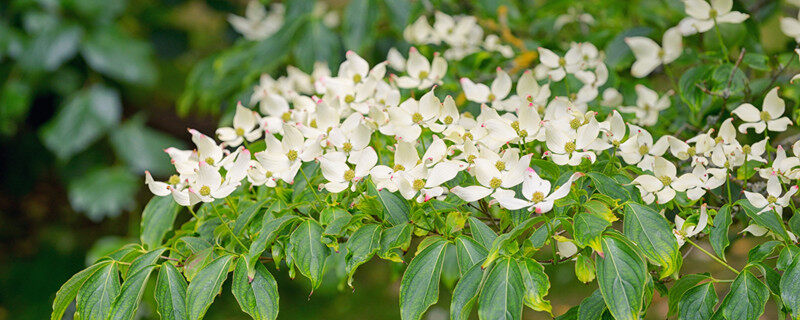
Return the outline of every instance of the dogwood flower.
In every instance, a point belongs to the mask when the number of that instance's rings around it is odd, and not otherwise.
[[[656,157],[654,161],[653,175],[645,174],[635,178],[632,182],[640,191],[643,200],[647,203],[651,203],[658,198],[658,203],[665,203],[673,199],[677,192],[682,192],[692,187],[700,184],[700,179],[690,173],[677,177],[677,169],[673,163],[661,157]]]
[[[696,222],[692,223],[692,222],[687,223],[685,220],[678,215],[675,216],[675,229],[673,229],[673,233],[675,236],[679,247],[683,246],[686,238],[690,238],[695,236],[702,232],[708,224],[707,204],[702,204],[701,206],[699,215]]]
[[[681,21],[678,26],[684,36],[699,33],[703,33],[711,29],[715,24],[722,23],[728,23],[737,24],[742,22],[749,18],[749,15],[736,11],[731,11],[733,2],[732,0],[711,0],[710,4],[704,0],[683,0],[685,7],[685,13],[690,16]]]
[[[204,162],[210,165],[215,166],[213,165],[219,166],[224,155],[223,148],[218,145],[214,139],[205,135],[194,129],[188,129],[192,136],[192,140],[195,144],[197,148],[197,157],[200,163]]]
[[[224,181],[217,167],[200,161],[196,177],[190,184],[188,190],[191,203],[204,202],[211,202],[217,199],[225,198],[229,195],[241,184],[241,180],[244,176],[239,177],[239,179],[234,179],[237,177],[226,177]],[[250,152],[246,151],[247,161],[237,161],[236,172],[245,172],[249,163]]]
[[[625,38],[625,41],[631,49],[636,59],[631,68],[631,73],[634,77],[641,78],[646,76],[659,66],[669,64],[680,56],[682,51],[682,37],[677,28],[670,28],[664,33],[662,43],[663,47],[659,46],[655,41],[645,37],[633,37]]]
[[[622,107],[619,110],[623,112],[635,113],[636,123],[643,126],[650,126],[656,124],[658,120],[658,116],[660,112],[670,107],[670,99],[671,91],[660,97],[658,95],[654,90],[650,89],[643,85],[636,85],[635,89],[637,96],[636,106]]]
[[[539,47],[538,50],[539,54],[539,58],[541,65],[547,67],[546,72],[551,81],[557,82],[563,80],[566,74],[571,72],[573,68],[569,71],[566,68],[568,64],[567,60],[564,58],[559,56],[552,51],[545,48]]]
[[[507,97],[510,92],[512,85],[511,77],[504,71],[498,67],[496,71],[496,77],[490,87],[481,83],[475,83],[467,78],[461,78],[460,82],[467,100],[478,103],[492,103],[494,109],[505,110],[502,104],[503,100]]]
[[[599,124],[593,119],[588,123],[580,126],[574,130],[564,130],[551,125],[546,126],[546,145],[548,150],[543,155],[550,156],[552,161],[559,165],[564,165],[577,166],[585,158],[594,163],[597,154],[587,149],[595,143],[599,134]]]
[[[494,197],[500,205],[509,210],[515,210],[527,207],[528,211],[532,211],[538,214],[549,212],[552,208],[556,200],[566,197],[569,193],[572,182],[585,175],[581,172],[575,173],[563,184],[551,192],[551,183],[543,179],[531,168],[527,168],[525,176],[522,183],[522,195],[527,200],[518,199],[514,197],[514,192],[510,190],[504,190],[496,192]]]
[[[711,168],[707,169],[701,164],[696,165],[690,173],[699,179],[700,183],[692,186],[686,190],[687,198],[694,201],[700,199],[706,192],[717,188],[723,185],[727,180],[727,170],[720,168]]]
[[[798,186],[793,186],[781,196],[782,190],[781,182],[776,174],[771,174],[767,180],[767,197],[759,193],[744,191],[745,196],[752,206],[759,209],[758,214],[768,211],[775,211],[780,215],[785,207],[788,206],[792,196],[798,191]]]
[[[800,43],[800,13],[798,13],[798,18],[788,17],[780,17],[780,24],[782,32],[787,36],[794,38],[796,42]]]
[[[476,201],[484,198],[499,190],[511,188],[523,182],[524,173],[530,162],[532,155],[530,154],[520,157],[515,149],[507,149],[502,158],[495,160],[498,156],[497,155],[478,158],[474,160],[474,164],[469,170],[476,178],[480,185],[476,185],[464,187],[458,186],[451,189],[451,192],[465,201],[470,202]],[[502,190],[499,195],[503,195]]]
[[[266,145],[266,149],[255,154],[256,159],[271,176],[282,180],[287,183],[293,183],[295,176],[303,162],[311,161],[322,155],[322,151],[319,145],[319,142],[311,139],[306,140],[298,129],[290,125],[284,124],[283,130],[284,134],[280,141],[274,135],[269,134],[265,137]]]
[[[619,144],[619,154],[627,164],[635,164],[643,170],[653,170],[654,159],[661,156],[667,151],[669,144],[667,136],[663,136],[654,143],[652,135],[646,130],[638,126],[630,125],[630,131],[632,134],[624,143]]]
[[[782,117],[785,110],[785,102],[778,95],[778,86],[768,92],[763,101],[761,112],[751,104],[745,103],[736,108],[732,112],[745,122],[738,127],[740,132],[745,133],[749,128],[753,128],[756,133],[762,133],[765,128],[771,131],[782,132],[786,130],[788,125],[793,123],[788,117]]]
[[[767,179],[775,175],[781,178],[784,183],[788,183],[794,176],[792,175],[794,167],[800,166],[800,160],[796,157],[787,157],[785,149],[781,145],[777,145],[775,157],[772,162],[771,166],[757,169],[761,178]]]
[[[259,1],[251,0],[246,7],[245,17],[229,14],[228,21],[235,30],[243,35],[246,39],[254,41],[265,39],[279,30],[283,24],[284,20],[284,15],[285,9],[281,3],[276,3],[272,4],[268,13],[263,5]]]
[[[235,147],[239,146],[245,139],[250,142],[251,142],[261,137],[261,131],[257,126],[259,117],[258,113],[249,109],[244,107],[241,103],[238,102],[233,120],[233,127],[221,127],[216,130],[217,137],[228,146]]]
[[[447,71],[447,62],[444,58],[440,57],[438,53],[434,53],[434,57],[430,63],[416,48],[412,47],[409,51],[409,57],[406,63],[405,69],[408,75],[399,77],[395,79],[399,88],[407,88],[426,89],[436,84],[440,84]]]
[[[343,152],[331,152],[326,154],[319,158],[321,171],[323,175],[328,182],[323,185],[325,189],[332,193],[338,193],[346,189],[350,186],[351,191],[355,191],[355,185],[370,173],[370,170],[374,167],[377,162],[377,155],[375,151],[371,146],[358,153],[351,154],[348,158]]]

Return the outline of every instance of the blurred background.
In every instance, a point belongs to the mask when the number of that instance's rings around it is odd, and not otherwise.
[[[266,11],[241,0],[0,0],[0,319],[48,319],[53,298],[61,283],[112,248],[137,240],[141,210],[151,195],[144,187],[144,169],[163,177],[173,170],[163,149],[169,146],[188,148],[187,126],[211,134],[218,123],[228,121],[236,101],[247,102],[253,86],[263,73],[281,76],[289,63],[309,73],[316,61],[325,61],[334,69],[350,48],[374,63],[382,61],[392,46],[405,53],[410,46],[401,39],[404,27],[421,15],[432,15],[434,8],[451,14],[466,13],[477,15],[486,30],[496,29],[499,21],[509,24],[525,48],[560,43],[565,31],[573,41],[590,41],[606,51],[611,71],[626,69],[633,59],[623,40],[625,36],[654,34],[679,20],[683,9],[679,1],[556,1],[490,0],[479,1],[301,0],[279,4],[264,0]],[[398,290],[402,265],[375,260],[357,272],[354,291],[332,281],[310,295],[306,279],[290,280],[284,271],[274,272],[279,283],[282,319],[399,319]],[[557,316],[593,292],[597,284],[579,284],[570,264],[547,268],[552,282],[550,297]],[[765,51],[787,50],[788,39],[777,33],[779,1],[737,1],[736,6],[747,11],[766,28],[751,31],[770,36],[761,39]],[[226,285],[206,319],[244,319]],[[440,303],[429,312],[428,319],[446,319],[453,280],[444,281]],[[685,261],[685,272],[709,271],[722,275],[725,271],[693,254]],[[735,242],[728,257],[737,268],[753,243],[743,240]],[[493,58],[477,55],[452,68],[478,69]],[[140,319],[157,319],[149,292],[140,309]],[[650,314],[666,314],[666,299],[656,296]],[[526,68],[536,57],[523,55],[515,64]],[[546,315],[526,310],[526,318],[539,319]],[[745,30],[724,30],[733,33]]]

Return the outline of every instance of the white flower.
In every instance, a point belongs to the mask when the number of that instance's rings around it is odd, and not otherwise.
[[[245,149],[238,156],[234,166],[228,172],[224,181],[217,167],[200,161],[195,179],[190,180],[188,188],[190,203],[205,202],[211,202],[217,199],[225,198],[233,192],[241,183],[241,179],[244,177],[250,161],[250,152]]]
[[[284,20],[284,14],[285,10],[282,4],[278,3],[272,4],[269,13],[266,12],[265,7],[258,1],[252,0],[248,3],[244,17],[233,15],[229,15],[228,20],[234,29],[243,35],[246,39],[255,41],[265,39],[279,30],[283,24]]]
[[[643,170],[653,170],[654,159],[661,156],[667,151],[669,144],[667,136],[663,136],[657,141],[653,143],[652,135],[646,130],[640,127],[630,125],[631,136],[623,143],[619,145],[620,155],[627,164],[635,164]]]
[[[566,197],[569,193],[572,182],[585,175],[581,172],[575,173],[563,184],[551,192],[551,183],[543,179],[531,168],[527,168],[525,177],[523,178],[522,189],[522,195],[526,200],[518,199],[514,197],[514,192],[510,190],[505,190],[496,192],[494,197],[501,206],[510,210],[515,210],[528,207],[528,211],[532,211],[538,214],[549,212],[552,208],[556,200]]]
[[[406,27],[403,33],[404,39],[408,42],[414,44],[424,44],[430,42],[433,34],[433,29],[428,22],[426,16],[420,16],[415,22]]]
[[[662,204],[668,202],[673,199],[677,192],[682,192],[692,187],[699,185],[701,181],[697,177],[690,173],[685,174],[679,177],[676,176],[677,172],[675,165],[671,162],[661,157],[655,157],[654,164],[653,175],[642,175],[634,179],[632,182],[640,191],[643,200],[647,203],[651,203],[658,198],[658,203]]]
[[[763,132],[765,128],[771,131],[782,132],[786,130],[788,125],[792,124],[791,120],[787,117],[782,117],[785,110],[785,102],[778,95],[778,86],[769,91],[763,101],[761,112],[751,104],[747,103],[741,105],[731,112],[746,122],[738,126],[740,132],[745,133],[748,128],[753,128],[757,134]]]
[[[375,151],[372,147],[368,147],[360,152],[351,154],[348,158],[343,152],[335,152],[327,153],[319,159],[322,173],[325,178],[329,181],[323,185],[330,193],[338,193],[344,190],[351,185],[351,191],[355,191],[355,184],[363,179],[377,163],[377,155]]]
[[[735,11],[731,11],[733,2],[732,0],[711,0],[711,4],[703,0],[683,0],[685,7],[685,13],[690,16],[681,21],[678,27],[684,35],[689,35],[697,33],[703,33],[711,29],[717,23],[730,23],[737,24],[746,20],[750,15]]]
[[[441,104],[432,92],[425,95],[418,101],[413,98],[409,98],[396,107],[391,107],[387,109],[389,117],[388,124],[380,131],[386,135],[394,135],[397,140],[414,141],[419,137],[422,131],[421,126],[434,119],[437,115],[434,111],[439,109]]]
[[[659,46],[655,41],[645,37],[630,37],[625,39],[625,41],[631,49],[637,61],[631,66],[631,73],[634,77],[641,78],[646,76],[659,66],[669,64],[680,56],[682,51],[682,38],[677,28],[670,28],[664,33],[662,43],[663,47]]]
[[[702,232],[708,224],[707,204],[702,204],[698,218],[696,223],[686,223],[686,221],[678,215],[675,216],[675,228],[673,232],[676,237],[679,247],[683,246],[686,238],[690,238],[695,236]]]
[[[461,78],[460,82],[467,100],[478,103],[492,103],[493,108],[500,110],[506,110],[502,104],[504,100],[510,92],[512,86],[512,82],[510,76],[500,68],[498,67],[496,71],[496,77],[490,87],[481,83],[475,83],[467,78]]]
[[[529,166],[532,155],[529,154],[519,158],[517,149],[507,149],[504,153],[502,158],[491,152],[482,153],[482,157],[474,160],[474,164],[469,170],[475,177],[480,184],[466,187],[457,186],[451,189],[451,192],[465,201],[470,202],[476,201],[484,198],[490,195],[494,192],[510,188],[522,183],[525,171]],[[503,191],[499,194],[503,196]]]
[[[569,23],[577,22],[583,25],[589,26],[594,24],[595,20],[590,14],[578,11],[575,7],[569,7],[566,13],[558,16],[553,26],[555,30],[559,30]]]
[[[700,182],[699,184],[692,186],[688,189],[686,191],[687,198],[691,200],[699,200],[707,191],[715,189],[724,184],[727,179],[727,170],[720,168],[712,168],[706,169],[702,164],[698,164],[693,170],[691,174],[698,178]]]
[[[503,45],[499,36],[492,34],[486,36],[483,43],[483,48],[488,51],[499,52],[502,56],[506,58],[510,58],[514,57],[514,52],[512,47],[508,45]]]
[[[780,23],[781,29],[785,35],[794,38],[796,42],[800,43],[800,11],[798,14],[798,18],[786,17],[780,17]]]
[[[266,171],[270,173],[268,176],[283,180],[287,183],[293,183],[295,176],[303,162],[311,161],[322,155],[318,140],[306,140],[298,129],[292,126],[284,124],[284,134],[280,142],[275,136],[271,134],[266,135],[265,139],[266,143],[266,150],[254,154],[257,160]]]
[[[257,126],[259,117],[257,112],[250,110],[238,102],[233,120],[233,127],[222,127],[217,129],[216,133],[219,139],[224,142],[226,146],[237,147],[242,143],[244,139],[251,142],[261,137],[261,130]]]
[[[340,126],[331,129],[328,134],[326,142],[328,146],[333,146],[339,151],[347,153],[360,151],[369,145],[373,130],[367,126],[362,115],[358,113],[353,113],[342,122]]]
[[[551,94],[549,83],[539,86],[533,73],[531,70],[526,70],[518,80],[516,88],[516,93],[518,97],[523,99],[530,103],[533,103],[538,108],[546,105]]]
[[[622,107],[619,109],[623,112],[631,112],[635,114],[637,124],[644,126],[651,126],[657,124],[659,112],[670,107],[670,99],[671,91],[660,97],[658,95],[654,90],[650,89],[643,85],[636,85],[635,88],[637,96],[636,106]]]
[[[777,174],[783,182],[788,183],[793,178],[795,178],[793,168],[800,166],[800,160],[796,157],[787,157],[785,149],[780,144],[777,147],[776,153],[771,166],[764,168],[758,168],[759,174],[762,178],[767,179]]]
[[[606,142],[616,147],[620,146],[624,138],[627,131],[627,127],[624,120],[620,114],[617,110],[613,110],[604,121],[600,123],[600,128],[603,133],[602,137],[603,137]]]
[[[577,129],[571,130],[572,129],[564,130],[556,127],[551,124],[546,126],[546,145],[548,150],[543,155],[551,157],[552,161],[559,165],[564,165],[577,166],[585,158],[593,163],[596,158],[596,154],[588,149],[598,140],[599,130],[599,124],[592,118],[586,125],[580,125]]]
[[[608,88],[603,91],[601,105],[608,107],[616,107],[620,106],[623,102],[623,97],[621,93],[617,89],[613,88]]]
[[[219,166],[224,156],[223,148],[217,144],[214,139],[205,135],[194,129],[188,129],[192,136],[192,140],[195,144],[197,148],[197,158],[200,163],[204,162],[213,166]]]
[[[416,48],[412,47],[409,51],[409,57],[406,63],[405,70],[408,75],[399,77],[395,79],[398,87],[407,89],[411,88],[422,89],[426,89],[436,84],[440,84],[447,71],[447,62],[444,58],[440,57],[438,53],[434,53],[434,57],[430,63],[424,56],[422,56]]]
[[[767,180],[767,197],[765,197],[761,194],[748,191],[744,191],[745,196],[752,206],[760,210],[758,214],[771,210],[777,212],[780,216],[784,208],[789,205],[791,198],[798,190],[798,186],[793,186],[781,197],[782,189],[781,182],[776,174],[771,174]]]
[[[546,67],[547,76],[553,81],[557,82],[562,80],[566,75],[569,71],[566,68],[568,64],[566,59],[559,56],[550,50],[545,48],[539,47],[538,49],[539,55],[539,59],[542,65]]]

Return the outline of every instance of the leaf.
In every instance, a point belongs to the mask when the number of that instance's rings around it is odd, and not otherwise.
[[[676,240],[666,219],[657,212],[649,207],[641,205],[637,203],[628,203],[625,209],[624,232],[625,236],[633,242],[637,244],[644,254],[652,263],[662,266],[662,270],[660,274],[661,279],[678,271],[682,262],[682,258]]]
[[[596,277],[596,272],[594,264],[592,260],[583,253],[577,255],[575,262],[575,273],[578,280],[584,283],[588,283],[593,281]]]
[[[776,269],[780,270],[785,272],[788,267],[792,264],[794,260],[800,253],[800,247],[793,245],[787,245],[780,253],[778,259],[776,263]]]
[[[772,210],[763,212],[759,214],[760,210],[754,207],[745,199],[736,202],[745,212],[745,214],[753,220],[757,224],[768,229],[785,240],[792,241],[785,230],[782,220],[775,211]]]
[[[479,263],[476,263],[464,273],[454,289],[450,307],[450,318],[457,320],[465,320],[469,318],[472,309],[477,300],[482,280],[485,274],[484,270]]]
[[[400,299],[401,319],[406,320],[416,320],[420,319],[427,309],[438,301],[440,275],[443,267],[445,251],[448,243],[443,238],[436,238],[436,240],[415,256],[404,273],[400,285]]]
[[[478,314],[480,319],[520,319],[522,315],[522,307],[525,290],[523,277],[517,262],[509,258],[501,258],[494,264],[485,281],[478,300]]]
[[[176,216],[181,207],[177,204],[171,196],[153,196],[147,204],[142,212],[141,231],[140,238],[143,246],[148,249],[152,249],[161,245],[164,235],[170,230],[172,230]]]
[[[175,147],[179,149],[185,149],[186,144],[182,141],[159,131],[150,128],[145,125],[145,118],[142,113],[128,120],[121,125],[110,131],[110,141],[116,155],[123,160],[132,172],[139,174],[148,169],[154,176],[166,176],[174,172],[174,166],[171,164],[169,156],[163,150],[169,147]]]
[[[104,320],[108,317],[112,303],[120,291],[119,273],[115,263],[108,263],[94,272],[86,281],[80,289],[77,296],[76,305],[76,312],[81,320]]]
[[[255,266],[258,261],[258,259],[268,246],[272,244],[278,235],[279,232],[298,220],[298,217],[294,215],[285,215],[274,219],[269,215],[265,215],[259,232],[257,237],[251,244],[247,253],[248,273],[248,277],[253,277],[255,272]]]
[[[411,224],[402,224],[383,230],[381,237],[381,245],[379,253],[378,253],[381,258],[397,262],[403,262],[401,255],[403,253],[408,249],[411,241],[411,235],[413,228]]]
[[[290,240],[292,245],[291,250],[291,254],[293,262],[298,268],[301,273],[311,280],[312,287],[312,291],[320,285],[325,266],[325,262],[328,255],[328,248],[321,242],[323,229],[315,220],[306,220],[299,225],[291,235]]]
[[[708,282],[706,283],[697,285],[689,289],[682,295],[678,304],[679,315],[679,319],[690,320],[698,319],[699,320],[704,320],[711,319],[714,312],[714,307],[716,306],[718,299],[712,283]]]
[[[40,133],[43,144],[61,160],[67,160],[77,153],[84,150],[97,140],[109,129],[117,124],[120,120],[122,109],[118,92],[114,89],[98,84],[77,92],[70,96],[54,117],[41,128]]]
[[[88,36],[81,50],[81,54],[91,68],[107,76],[119,81],[148,86],[153,85],[157,79],[157,70],[152,58],[151,50],[147,43],[129,36],[112,27],[98,28]]]
[[[73,208],[86,214],[88,218],[94,221],[99,221],[107,216],[111,217],[119,215],[124,210],[131,210],[135,204],[135,195],[139,188],[140,183],[138,178],[122,167],[107,167],[93,170],[68,184],[68,197]]]
[[[401,33],[408,24],[409,18],[412,11],[411,5],[412,5],[410,0],[383,0],[385,4],[387,11],[387,16],[391,24],[395,30]]]
[[[216,296],[220,294],[222,285],[226,279],[230,263],[235,257],[231,255],[225,255],[214,260],[201,269],[198,273],[192,280],[187,289],[186,300],[189,319],[194,320],[203,319],[206,312],[212,303]]]
[[[595,290],[594,293],[580,302],[578,311],[577,320],[597,320],[601,319],[603,315],[608,309],[607,309],[600,290]]]
[[[334,62],[342,60],[339,55],[342,50],[339,41],[339,36],[326,26],[318,19],[312,19],[304,24],[305,29],[301,30],[293,51],[298,66],[302,69],[307,71],[311,71],[315,62]]]
[[[0,135],[5,136],[10,136],[14,135],[27,116],[31,107],[31,103],[33,98],[31,84],[24,81],[14,79],[10,79],[5,82],[0,89]],[[0,60],[3,54],[0,53]]]
[[[81,271],[74,275],[60,287],[53,302],[53,310],[51,314],[51,320],[61,320],[66,310],[78,294],[79,291],[83,285],[95,272],[113,262],[106,260],[97,263]]]
[[[487,257],[488,250],[473,239],[463,235],[459,235],[455,240],[456,254],[459,271],[462,276],[476,264],[480,264]]]
[[[749,270],[744,270],[739,274],[731,285],[730,289],[719,308],[724,316],[728,320],[756,320],[763,314],[769,294],[767,286],[757,278]]]
[[[135,315],[143,295],[146,284],[155,266],[151,264],[143,268],[130,271],[135,271],[130,274],[124,282],[120,293],[113,302],[111,311],[108,320],[132,320]]]
[[[344,43],[345,47],[355,50],[361,49],[373,40],[374,26],[378,14],[375,0],[353,0],[348,3],[344,13],[343,21],[344,33]]]
[[[586,174],[593,182],[599,192],[623,202],[635,199],[635,196],[632,196],[632,191],[621,186],[621,184],[612,178],[598,172],[590,172]]]
[[[744,56],[742,62],[746,65],[755,70],[764,71],[768,71],[772,68],[769,67],[769,59],[766,55],[758,53],[747,52]]]
[[[524,301],[525,305],[536,311],[544,311],[550,313],[552,316],[552,308],[550,302],[544,298],[548,293],[550,286],[549,276],[544,272],[544,268],[538,261],[528,258],[522,258],[518,263],[524,280],[525,288]]]
[[[669,315],[675,315],[678,309],[678,304],[683,294],[688,290],[705,280],[713,279],[707,274],[688,274],[690,275],[685,275],[679,278],[675,283],[669,290],[668,297]]]
[[[256,320],[273,320],[277,318],[279,307],[279,296],[277,288],[277,283],[273,277],[261,263],[257,264],[255,275],[251,278],[248,277],[248,269],[246,261],[240,258],[235,267],[232,285],[232,292],[242,310]]]
[[[590,246],[596,250],[600,250],[599,240],[604,230],[612,224],[602,217],[592,213],[577,213],[573,219],[573,227],[574,231],[573,235],[576,245],[583,247]]]
[[[484,247],[484,248],[489,249],[491,248],[492,244],[497,237],[497,234],[490,228],[485,224],[478,219],[474,217],[470,217],[469,222],[470,230],[474,239]]]
[[[782,276],[779,283],[780,293],[781,297],[786,308],[790,310],[794,319],[800,318],[800,255],[795,255],[790,265],[787,267]]]
[[[165,250],[167,248],[160,248],[148,252],[136,258],[130,265],[126,273],[125,279],[126,279],[139,271],[156,264]]]
[[[377,191],[373,184],[368,184],[368,192],[369,194],[377,197],[377,199],[383,208],[385,220],[393,225],[398,225],[409,221],[409,214],[410,208],[407,201],[396,194],[384,189]]]
[[[729,246],[730,242],[728,236],[729,227],[732,223],[731,212],[731,206],[727,204],[722,206],[714,217],[714,224],[709,233],[709,240],[713,250],[720,257],[725,261],[725,249]]]
[[[747,262],[751,264],[761,262],[772,254],[772,253],[777,247],[782,246],[781,242],[775,240],[771,240],[758,245],[751,249],[748,254]]]
[[[619,320],[635,320],[639,318],[639,313],[642,309],[644,292],[648,276],[646,263],[630,244],[618,236],[611,236],[607,235],[600,240],[605,257],[599,257],[595,260],[599,287],[606,305],[612,315]]]
[[[380,249],[381,229],[379,225],[371,224],[363,226],[354,232],[347,242],[347,253],[345,257],[345,269],[347,276],[348,285],[352,288],[352,278],[357,267],[366,262]]]
[[[84,34],[83,29],[79,26],[72,23],[57,23],[52,26],[45,28],[33,36],[27,44],[24,54],[19,57],[20,65],[30,70],[35,70],[54,71],[60,67],[66,62],[74,57],[78,50]]]
[[[258,202],[254,203],[249,206],[245,208],[239,207],[239,215],[236,219],[234,223],[233,232],[237,235],[241,235],[241,233],[245,228],[249,224],[259,211],[270,199],[265,199]]]
[[[155,293],[155,297],[157,304],[157,310],[162,320],[189,320],[186,299],[187,285],[186,281],[179,271],[169,262],[164,262],[161,266],[156,283]]]

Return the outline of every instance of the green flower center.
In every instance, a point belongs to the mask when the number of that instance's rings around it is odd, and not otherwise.
[[[776,202],[777,200],[777,198],[771,195],[767,197],[767,199],[768,203],[772,204]]]
[[[287,122],[291,120],[291,114],[290,112],[286,112],[281,115],[281,119],[285,122]]]
[[[210,187],[206,186],[202,186],[199,191],[200,195],[202,196],[206,196],[210,195]]]
[[[314,119],[310,121],[309,126],[313,128],[317,128],[317,123],[316,119]]]
[[[570,141],[565,144],[564,148],[566,152],[567,153],[571,153],[576,150],[576,146],[574,142]]]
[[[214,165],[215,162],[213,158],[209,157],[205,159],[205,162],[210,165]]]
[[[665,186],[667,186],[671,184],[672,180],[670,177],[666,176],[662,176],[658,178],[662,183]]]
[[[417,179],[413,181],[413,185],[412,186],[414,190],[420,190],[424,187],[425,183],[422,179]]]
[[[570,127],[573,129],[577,129],[582,125],[582,121],[576,118],[572,118],[574,119],[570,120]]]
[[[467,158],[467,162],[470,163],[474,163],[474,161],[477,157],[474,155],[469,155]]]
[[[463,137],[465,141],[466,140],[472,140],[474,139],[473,135],[469,132],[466,132]]]
[[[289,161],[293,161],[297,159],[298,155],[297,151],[293,150],[289,150],[286,155],[289,160]]]
[[[558,62],[559,66],[565,66],[566,64],[566,60],[562,57],[560,57]]]
[[[526,130],[520,130],[518,133],[518,135],[522,138],[528,137],[527,136],[528,134]]]
[[[502,161],[498,161],[495,163],[495,167],[500,171],[501,171],[505,170],[506,166],[506,164]]]
[[[244,134],[244,129],[240,128],[235,128],[235,132],[237,136],[243,136]]]
[[[356,98],[352,95],[346,95],[344,101],[347,103],[352,103],[355,99]]]
[[[353,147],[351,143],[349,142],[345,142],[342,148],[344,152],[349,152],[351,151]]]
[[[444,120],[444,123],[448,125],[453,123],[453,118],[450,116],[446,116]]]
[[[519,121],[513,121],[511,124],[511,126],[515,131],[519,131]]]
[[[421,114],[417,112],[412,115],[412,120],[414,123],[418,123],[422,121],[423,119],[422,115]]]
[[[360,83],[362,79],[361,75],[359,74],[355,74],[353,77],[353,82],[356,83]]]
[[[537,191],[532,194],[531,199],[532,202],[537,203],[538,203],[545,199],[543,198],[545,197],[543,193],[539,191]]]
[[[355,178],[355,173],[352,169],[348,169],[344,174],[343,177],[345,181],[350,181]]]
[[[742,148],[743,153],[748,154],[752,151],[752,149],[750,145],[744,145]]]
[[[692,146],[687,149],[687,154],[690,156],[695,156],[696,154],[696,147]]]
[[[766,111],[762,111],[760,114],[760,119],[763,121],[767,121],[771,120],[771,115]]]
[[[497,188],[501,186],[502,182],[499,178],[492,178],[490,181],[490,187],[493,188]]]
[[[648,154],[649,150],[649,147],[646,145],[641,145],[638,150],[639,154],[643,156],[644,155]]]
[[[168,181],[169,184],[172,185],[177,185],[179,182],[180,184],[180,179],[178,175],[171,175]]]
[[[490,93],[488,97],[489,102],[490,101],[494,101],[496,98],[496,96],[495,95]]]
[[[404,166],[400,164],[396,164],[393,168],[393,169],[395,172],[400,171],[406,170]]]
[[[426,71],[420,71],[419,76],[418,74],[418,79],[424,79],[428,77],[429,73]]]

